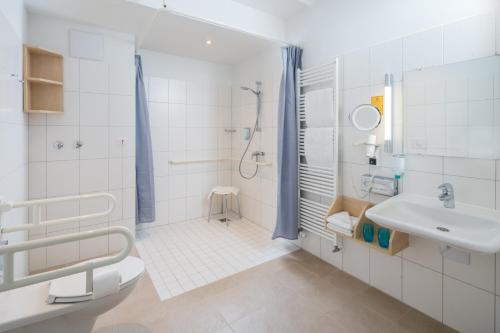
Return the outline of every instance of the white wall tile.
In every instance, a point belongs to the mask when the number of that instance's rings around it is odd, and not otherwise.
[[[468,105],[469,113],[469,126],[488,126],[493,123],[494,119],[494,115],[493,100],[483,100],[481,101],[470,101]]]
[[[442,275],[434,271],[430,270],[406,260],[403,260],[403,302],[409,305],[439,321],[443,320],[442,319]]]
[[[317,235],[313,234],[309,232],[306,232],[306,237],[299,237],[299,240],[301,248],[308,252],[309,252],[318,257],[321,255],[321,246],[320,237]],[[243,214],[245,217],[244,209],[243,211],[242,210]],[[246,206],[242,204],[243,208]]]
[[[31,162],[42,161],[46,161],[47,157],[46,151],[47,133],[45,126],[29,126],[29,141],[28,139],[29,161]]]
[[[187,82],[187,104],[196,105],[201,105],[203,102],[203,86],[201,83],[191,82]]]
[[[136,189],[134,188],[128,188],[123,190],[123,204],[122,208],[123,218],[126,219],[135,219],[136,209],[135,211],[136,201]],[[134,231],[133,227],[131,230]]]
[[[186,112],[186,105],[184,104],[169,104],[169,118],[168,122],[170,127],[174,127],[181,128],[186,127],[186,119],[187,121]]]
[[[443,259],[440,253],[438,244],[428,239],[410,235],[410,242],[409,247],[405,249],[402,253],[403,258],[409,260],[413,262],[431,269],[438,272],[443,272]]]
[[[496,320],[495,321],[495,331],[496,333],[500,332],[500,297],[496,296],[496,304],[495,308],[496,310],[495,316]]]
[[[114,126],[109,128],[109,157],[126,157],[135,156],[135,127],[121,126]]]
[[[80,193],[103,192],[108,190],[108,159],[94,159],[92,160],[80,160]]]
[[[169,103],[163,103],[149,102],[150,120],[150,124],[152,128],[160,127],[166,129],[169,125]]]
[[[65,91],[79,91],[79,59],[68,57],[64,57],[64,87]]]
[[[498,180],[496,183],[496,209],[499,210],[500,210],[500,183]]]
[[[170,223],[173,223],[182,221],[186,219],[186,198],[179,198],[177,199],[173,199],[169,201],[169,219]]]
[[[495,296],[485,291],[445,276],[443,283],[443,322],[447,325],[461,332],[494,332],[495,315],[494,310]]]
[[[135,157],[129,157],[123,159],[123,187],[126,188],[130,188],[135,187],[136,183],[136,161]]]
[[[169,92],[168,94],[169,88],[169,83],[168,79],[159,78],[153,77],[152,76],[149,80],[149,93],[148,100],[151,102],[168,102]]]
[[[402,297],[402,260],[400,256],[390,256],[374,250],[370,250],[370,284],[395,298],[400,300]]]
[[[48,197],[78,194],[79,184],[79,162],[75,160],[73,161],[65,161],[47,162],[47,195]]]
[[[155,177],[155,199],[157,202],[168,201],[169,197],[169,177]]]
[[[402,38],[397,40],[386,43],[370,48],[370,81],[371,85],[384,84],[385,80],[385,74],[392,74],[395,82],[398,82],[402,80],[403,63],[403,51]]]
[[[444,26],[444,64],[453,63],[493,55],[495,52],[495,23],[492,15],[480,15],[468,19],[462,20],[452,24]]]
[[[443,181],[450,183],[454,186],[455,201],[491,208],[495,208],[495,181],[487,180],[444,175]]]
[[[410,71],[422,68],[441,65],[443,64],[443,27],[439,27],[429,30],[414,34],[404,39],[405,70]]]
[[[344,88],[347,89],[354,88],[362,86],[368,86],[370,83],[370,54],[369,50],[365,50],[352,53],[344,56]]]
[[[454,278],[492,292],[495,292],[495,255],[483,254],[472,252],[471,255],[471,261],[470,265],[466,265],[449,260],[444,257],[444,273]]]
[[[134,97],[127,95],[109,95],[109,102],[110,124],[112,126],[135,126],[135,108]]]
[[[322,238],[320,239],[321,247],[321,258],[332,265],[340,269],[342,269],[342,251],[333,252],[335,245],[332,241]]]
[[[81,126],[80,129],[80,141],[84,144],[79,150],[81,159],[108,158],[108,127],[97,127]]]
[[[437,187],[443,183],[443,177],[441,174],[427,173],[411,171],[407,171],[403,177],[403,191],[405,192],[418,194],[430,196],[434,196],[439,193]]]
[[[28,185],[29,187],[28,194],[30,198],[43,198],[46,196],[46,192],[47,188],[46,178],[47,166],[45,162],[35,162],[29,163],[28,170]]]
[[[406,155],[406,170],[425,172],[432,173],[443,173],[443,158],[439,156],[412,155]]]
[[[135,66],[130,64],[123,64],[114,62],[109,64],[109,93],[113,94],[128,95],[133,95],[135,92]]]
[[[109,98],[107,94],[85,93],[80,93],[80,125],[89,126],[108,126],[109,122]]]
[[[477,178],[495,180],[495,161],[493,160],[476,159],[464,158],[448,157],[444,157],[444,174],[457,176]]]
[[[369,248],[363,245],[358,243],[351,239],[346,238],[344,239],[343,260],[343,267],[346,272],[367,283],[369,283],[370,275],[369,269],[370,265],[370,259]]]
[[[66,160],[71,160],[78,159],[79,154],[78,149],[74,148],[74,144],[78,139],[78,127],[74,126],[47,126],[47,161]],[[65,145],[60,149],[56,149],[55,143],[58,141],[62,142]]]
[[[175,80],[170,80],[169,83],[169,102],[172,103],[177,103],[186,104],[187,99],[186,96],[187,92],[186,83],[185,81]]]
[[[109,79],[109,73],[108,64],[104,62],[95,61],[80,59],[80,92],[104,93],[108,93]]]

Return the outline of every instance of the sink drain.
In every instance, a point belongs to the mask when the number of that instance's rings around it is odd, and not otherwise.
[[[448,232],[451,231],[447,228],[443,227],[438,226],[440,227],[436,227],[437,230],[444,232]]]

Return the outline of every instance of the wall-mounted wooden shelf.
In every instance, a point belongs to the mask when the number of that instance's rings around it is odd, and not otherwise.
[[[64,111],[63,96],[63,56],[57,53],[33,46],[24,45],[24,111],[30,113],[60,113]]]
[[[352,238],[358,242],[383,253],[390,255],[394,255],[401,251],[409,246],[409,235],[392,229],[388,248],[382,248],[378,242],[378,230],[380,226],[366,217],[365,211],[374,205],[369,202],[344,196],[340,196],[332,203],[327,216],[344,211],[346,211],[352,216],[357,217],[357,221],[354,225],[354,230]],[[368,242],[363,239],[363,224],[372,224],[374,227],[374,237],[372,242]],[[334,231],[328,228],[327,222],[325,217],[325,231],[334,233]]]

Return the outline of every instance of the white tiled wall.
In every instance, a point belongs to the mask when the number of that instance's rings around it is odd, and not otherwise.
[[[196,82],[151,76],[145,79],[147,84],[154,160],[156,207],[156,220],[153,225],[172,223],[201,217],[208,215],[208,193],[215,185],[230,185],[231,165],[230,161],[217,161],[217,159],[229,158],[231,151],[231,134],[224,130],[230,128],[231,114],[230,85],[217,83],[216,81],[201,81]],[[216,160],[212,162],[172,165],[170,161],[185,161],[187,160]],[[146,223],[140,227],[147,227]]]
[[[7,200],[27,200],[27,118],[22,109],[22,83],[18,82],[22,75],[22,43],[24,39],[24,28],[21,23],[24,19],[22,3],[4,2],[0,5],[0,110],[0,196]],[[27,215],[24,210],[13,210],[2,215],[2,225],[15,225],[25,223]],[[23,254],[15,257],[14,276],[21,276],[27,273],[27,257]],[[2,234],[2,240],[8,240],[11,244],[24,240],[24,235],[20,233]]]
[[[64,88],[65,112],[61,115],[29,115],[29,197],[33,199],[105,191],[115,195],[118,202],[115,211],[110,217],[70,224],[31,233],[32,238],[93,229],[110,225],[124,225],[135,231],[135,91],[134,42],[132,36],[117,34],[71,23],[37,16],[29,16],[29,42],[64,54]],[[30,269],[34,271],[116,251],[121,247],[122,240],[117,236],[109,236],[35,250],[30,253]],[[68,56],[69,29],[87,30],[97,33],[104,41],[104,58],[99,61]],[[49,219],[101,211],[107,209],[107,201],[98,200],[50,205],[43,213],[43,217]],[[54,148],[54,141],[63,141],[64,147],[60,151]],[[82,149],[76,149],[74,145],[77,140],[84,142]]]
[[[243,63],[234,67],[232,97],[232,127],[237,131],[232,134],[232,157],[236,160],[240,159],[247,144],[243,137],[243,128],[253,128],[256,117],[257,100],[254,94],[249,91],[244,91],[239,88],[245,86],[255,88],[255,81],[262,81],[262,102],[261,121],[262,131],[256,133],[245,160],[251,159],[251,152],[259,150],[265,152],[265,161],[272,161],[272,166],[260,167],[257,176],[251,180],[245,180],[238,173],[238,161],[233,161],[232,172],[232,184],[241,189],[240,196],[241,208],[243,216],[273,232],[276,220],[277,135],[277,112],[282,66],[280,60],[279,48],[275,47]],[[243,172],[247,175],[251,175],[254,171],[255,166],[250,164],[243,164]]]
[[[390,257],[372,250],[346,238],[341,253],[331,253],[334,244],[309,233],[302,241],[302,247],[345,271],[434,318],[462,332],[491,332],[500,330],[499,321],[500,314],[497,304],[495,320],[495,303],[499,298],[500,273],[498,269],[500,255],[472,254],[471,265],[467,266],[443,259],[439,251],[439,244],[418,237],[410,236],[410,247],[397,255]],[[366,139],[367,133],[361,133],[353,129],[346,116],[356,105],[369,102],[370,96],[377,92],[385,71],[396,73],[396,118],[402,114],[401,72],[484,56],[493,55],[495,48],[494,24],[491,16],[486,15],[457,22],[449,26],[440,27],[344,56],[344,84],[342,116],[342,171],[343,193],[349,196],[358,196],[352,182],[359,191],[359,178],[361,174],[374,171],[374,167],[367,164],[363,148],[353,147],[353,143]],[[438,195],[436,187],[446,180],[454,185],[457,201],[500,209],[500,161],[447,157],[409,155],[407,159],[407,172],[403,178],[402,191],[434,196]],[[390,174],[390,160],[383,154],[377,174]],[[385,198],[371,194],[368,199],[376,203]],[[383,133],[379,127],[377,133],[380,140]]]
[[[173,165],[169,161],[212,160],[230,158],[231,150],[231,134],[224,130],[231,128],[231,66],[212,63],[144,50],[138,50],[142,57],[150,116],[151,130],[154,160],[156,211],[156,222],[149,224],[141,224],[139,228],[184,221],[199,218],[208,214],[208,193],[215,185],[231,185],[231,161],[218,161],[202,163],[192,163]]]

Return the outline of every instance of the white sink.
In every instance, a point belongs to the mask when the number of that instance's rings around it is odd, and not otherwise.
[[[460,203],[456,203],[456,208],[444,208],[443,203],[436,198],[412,194],[400,194],[377,205],[366,211],[366,216],[382,226],[431,239],[448,245],[452,245],[463,249],[487,253],[495,253],[500,251],[500,211]]]

